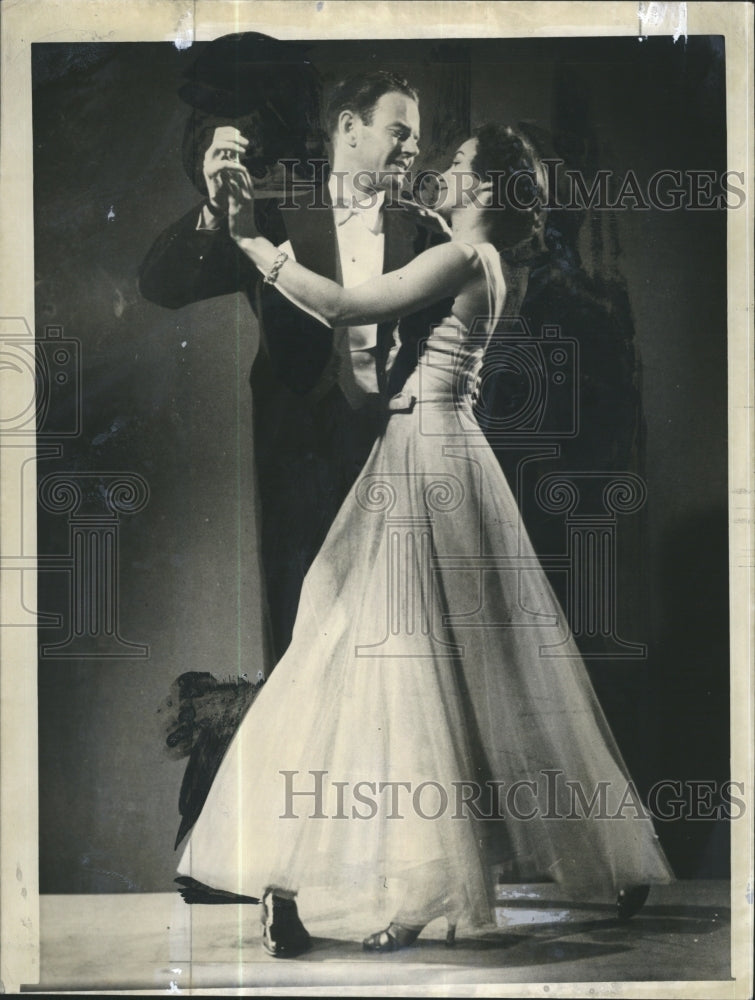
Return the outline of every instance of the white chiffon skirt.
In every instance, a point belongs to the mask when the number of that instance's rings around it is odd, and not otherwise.
[[[359,891],[400,881],[418,908],[446,896],[474,923],[488,922],[494,871],[511,881],[547,878],[561,882],[573,895],[611,898],[622,885],[671,881],[672,876],[652,824],[642,809],[555,595],[534,554],[507,481],[481,433],[473,433],[471,410],[442,394],[419,402],[412,413],[393,414],[305,580],[292,642],[247,713],[225,757],[180,861],[179,872],[221,889],[259,897],[269,884],[296,891],[308,885]]]

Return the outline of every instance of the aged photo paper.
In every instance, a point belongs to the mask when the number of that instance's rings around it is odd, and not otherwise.
[[[4,0],[0,12],[0,992],[33,993],[751,997],[753,986],[753,148],[753,9],[751,4],[301,0]],[[301,265],[347,288],[379,287],[384,311],[321,283],[310,294]],[[360,109],[342,81],[388,79]],[[391,173],[383,188],[359,187],[357,166]],[[527,221],[526,236],[501,235],[515,210]],[[491,149],[482,188],[464,185]],[[443,200],[460,177],[459,201],[445,213]],[[472,917],[487,890],[490,921]],[[389,270],[407,277],[400,291],[384,281]],[[462,311],[483,289],[488,308]]]

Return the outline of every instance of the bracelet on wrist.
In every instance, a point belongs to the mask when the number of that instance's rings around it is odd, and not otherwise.
[[[279,252],[274,261],[269,272],[264,278],[264,283],[273,285],[276,282],[280,271],[285,262],[289,259],[289,254],[284,251]]]

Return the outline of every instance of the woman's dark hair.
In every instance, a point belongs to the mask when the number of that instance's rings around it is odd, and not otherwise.
[[[332,137],[336,130],[340,113],[345,110],[349,110],[358,115],[365,124],[371,123],[375,107],[380,98],[386,94],[396,92],[404,95],[418,103],[419,99],[417,91],[402,77],[391,72],[379,70],[367,73],[352,75],[338,83],[328,97],[324,114],[324,128],[327,136]]]
[[[482,182],[493,181],[493,199],[490,211],[492,222],[490,240],[502,254],[524,261],[535,256],[542,250],[542,228],[548,200],[547,176],[540,158],[532,143],[522,132],[506,125],[490,123],[480,127],[473,133],[478,142],[472,168]]]

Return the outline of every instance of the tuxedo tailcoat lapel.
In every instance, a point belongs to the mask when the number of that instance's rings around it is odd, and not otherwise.
[[[261,316],[265,345],[277,377],[298,394],[309,394],[326,377],[333,358],[333,330],[296,307],[272,285],[260,283]],[[297,261],[309,269],[333,280],[337,280],[338,254],[333,214],[327,189],[320,190],[309,188],[291,198],[291,204],[278,209],[279,215],[276,228],[283,241],[289,240]]]
[[[396,270],[404,266],[412,260],[416,254],[417,229],[413,222],[399,206],[392,206],[389,203],[383,211],[383,229],[385,236],[384,263],[384,273]]]
[[[388,205],[383,212],[384,252],[383,274],[398,270],[410,262],[416,254],[415,243],[417,232],[413,224],[399,208],[392,208]],[[386,364],[391,350],[394,345],[394,333],[399,317],[378,325],[377,335],[376,358],[378,385],[383,394],[387,388]]]
[[[332,280],[336,280],[339,272],[337,236],[333,210],[327,184],[323,183],[321,190],[298,193],[292,198],[294,204],[281,210],[285,228],[297,261],[308,269]]]

